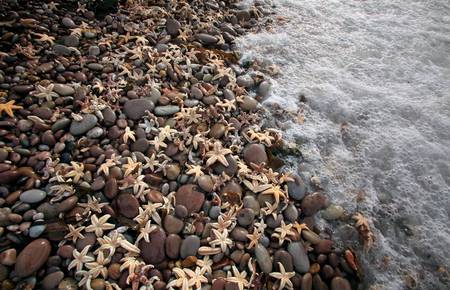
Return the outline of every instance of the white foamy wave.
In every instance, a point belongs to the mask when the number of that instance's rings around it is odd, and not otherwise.
[[[301,144],[305,161],[310,164],[325,181],[328,195],[337,203],[341,204],[351,211],[358,210],[371,218],[377,234],[377,247],[363,258],[368,284],[381,289],[404,289],[407,275],[413,278],[420,289],[448,289],[448,276],[438,274],[438,267],[450,268],[450,260],[447,253],[450,248],[449,210],[450,206],[450,9],[448,1],[354,0],[284,0],[275,2],[277,15],[285,17],[288,22],[275,28],[274,32],[248,35],[241,43],[244,58],[258,58],[273,62],[281,67],[281,74],[273,83],[272,93],[266,102],[280,104],[293,113],[302,108],[306,111],[304,124],[291,123],[285,133],[286,137]],[[357,192],[364,192],[364,202],[356,202]],[[307,97],[306,106],[298,101],[300,93]]]

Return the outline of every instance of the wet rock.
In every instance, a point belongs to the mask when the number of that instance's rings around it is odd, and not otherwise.
[[[294,264],[295,270],[300,273],[307,273],[309,269],[310,265],[309,259],[307,255],[306,251],[303,245],[299,242],[291,242],[288,246],[288,252],[292,255]]]
[[[50,254],[51,250],[51,246],[49,241],[45,239],[37,239],[28,244],[19,254],[16,261],[15,268],[16,275],[19,277],[25,277],[30,275],[40,269],[44,265],[48,258]]]
[[[254,86],[255,83],[253,79],[250,75],[242,75],[238,77],[237,76],[236,82],[238,85],[246,88],[250,88]]]
[[[72,35],[67,36],[64,40],[64,44],[69,47],[78,47],[79,45],[79,38],[75,35],[72,34]]]
[[[283,212],[283,215],[287,221],[291,222],[291,223],[296,221],[298,217],[299,214],[297,209],[295,205],[291,203],[290,203]]]
[[[350,290],[352,289],[350,283],[345,278],[339,277],[334,277],[331,282],[331,290]]]
[[[90,46],[88,50],[88,54],[92,56],[98,56],[100,53],[100,48],[98,46],[94,45]]]
[[[244,110],[245,111],[252,111],[256,109],[258,104],[258,102],[253,98],[248,96],[244,96],[241,103],[240,104],[240,108]]]
[[[311,216],[315,214],[321,209],[325,208],[327,201],[326,197],[322,194],[317,192],[308,195],[303,198],[301,205],[302,213],[307,216]]]
[[[60,95],[63,96],[69,96],[74,94],[75,93],[75,89],[72,87],[68,85],[62,84],[54,84],[54,86],[53,91],[54,91]]]
[[[324,219],[329,220],[334,220],[338,219],[343,215],[345,211],[344,210],[341,206],[333,204],[331,204],[331,205],[321,212],[321,215]]]
[[[131,147],[132,151],[136,151],[144,153],[148,148],[149,147],[149,143],[147,139],[145,138],[140,138],[136,140],[137,141],[133,143]]]
[[[180,109],[178,106],[172,105],[167,105],[165,106],[159,106],[155,107],[154,114],[157,116],[169,116],[174,114],[180,111]]]
[[[37,189],[32,189],[24,192],[20,194],[20,199],[22,202],[31,203],[37,203],[43,200],[47,195],[48,194],[44,191]]]
[[[98,127],[95,127],[91,129],[86,133],[86,136],[90,139],[95,139],[100,138],[103,134],[104,132],[102,128]]]
[[[124,216],[128,218],[132,218],[136,217],[139,213],[139,201],[133,195],[125,193],[121,193],[117,198],[117,206],[120,213]]]
[[[42,285],[45,290],[52,290],[57,288],[59,284],[63,279],[64,277],[64,273],[61,271],[58,271],[51,273],[44,277],[44,278],[42,281]]]
[[[200,240],[198,236],[192,235],[187,237],[183,240],[183,241],[181,245],[180,252],[180,257],[184,259],[185,258],[189,256],[196,256],[198,250],[200,246]]]
[[[208,193],[213,191],[214,182],[213,181],[210,175],[201,175],[197,180],[197,182],[200,188],[203,190]]]
[[[145,262],[149,264],[153,264],[154,265],[163,262],[165,259],[165,246],[166,236],[165,231],[158,227],[158,228],[149,234],[149,243],[142,239],[139,243],[139,247],[141,251],[141,255]]]
[[[165,248],[167,256],[172,259],[178,259],[180,251],[180,247],[182,242],[182,240],[178,235],[174,234],[170,234],[167,238],[166,241]]]
[[[320,243],[315,244],[314,248],[316,253],[323,254],[327,254],[331,252],[333,244],[333,242],[332,240],[324,239],[319,242]]]
[[[177,35],[180,28],[181,28],[181,24],[176,20],[172,18],[168,18],[166,21],[166,29],[168,34],[171,35]]]
[[[303,277],[302,280],[301,289],[304,290],[311,290],[312,288],[312,281],[313,279],[311,274],[310,273],[306,273]]]
[[[259,244],[255,247],[255,253],[256,259],[260,268],[262,272],[268,274],[272,272],[272,261],[270,256],[267,250],[263,245]]]
[[[244,208],[240,210],[239,211],[237,214],[237,220],[240,226],[246,227],[251,224],[254,220],[255,216],[255,214],[253,210],[249,208]]]
[[[15,264],[16,263],[17,255],[16,249],[7,249],[0,253],[0,264],[8,266],[11,266]]]
[[[64,17],[62,20],[62,23],[65,27],[70,28],[75,28],[76,26],[76,25],[72,19],[68,17]]]
[[[214,44],[218,42],[218,38],[212,35],[204,33],[200,33],[195,36],[197,40],[198,40],[204,44],[209,45]]]
[[[289,182],[287,183],[288,187],[288,193],[291,198],[295,200],[300,200],[305,196],[306,192],[306,187],[302,178],[298,175],[294,175],[292,176],[294,180],[293,182]]]
[[[164,219],[164,220],[163,224],[166,231],[171,234],[175,234],[180,233],[184,226],[184,222],[181,220],[177,218],[172,215],[167,215]]]
[[[188,211],[189,214],[194,212],[198,212],[202,207],[205,198],[204,194],[198,191],[197,190],[197,186],[192,184],[188,184],[180,187],[177,191],[175,196],[176,198],[176,205],[181,205],[185,206]]]
[[[148,111],[152,112],[154,108],[154,104],[149,100],[143,99],[134,99],[126,102],[124,106],[124,112],[127,117],[133,120],[138,120],[143,117],[146,111]]]
[[[46,73],[52,70],[54,67],[53,63],[49,62],[48,63],[44,63],[38,66],[37,71],[41,73]]]
[[[248,164],[253,163],[259,165],[262,163],[266,163],[267,165],[268,159],[267,155],[265,151],[265,146],[261,144],[249,144],[244,148],[243,153],[244,159]]]
[[[73,120],[70,127],[70,133],[73,135],[81,135],[85,133],[91,129],[96,126],[97,121],[97,117],[94,115],[90,114],[86,114],[80,122]]]
[[[234,176],[238,169],[237,163],[234,157],[230,154],[229,154],[225,156],[225,157],[228,163],[228,166],[225,166],[219,162],[216,162],[212,167],[215,173],[218,174],[222,174],[222,172],[224,172],[229,176]]]
[[[59,44],[55,44],[54,46],[53,44],[53,50],[56,55],[65,56],[70,56],[72,54],[73,50],[70,48],[64,45]]]
[[[46,225],[37,225],[30,227],[29,232],[29,236],[33,238],[37,238],[38,237],[45,231],[46,227]]]
[[[106,126],[113,126],[115,123],[117,118],[115,113],[111,108],[107,107],[102,111],[103,119],[104,117],[103,121]]]
[[[279,270],[278,266],[278,262],[280,262],[284,267],[287,272],[291,272],[294,271],[293,262],[293,258],[287,251],[283,250],[279,250],[275,252],[274,257],[274,264],[277,269],[278,270]]]

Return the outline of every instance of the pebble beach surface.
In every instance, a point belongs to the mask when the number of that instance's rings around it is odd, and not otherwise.
[[[115,8],[81,1],[10,1],[0,2],[0,182],[0,289],[215,289],[320,289],[343,290],[360,289],[361,272],[356,257],[347,246],[333,243],[331,233],[316,226],[315,215],[321,210],[332,219],[352,220],[350,215],[328,201],[317,176],[307,176],[283,170],[282,152],[294,152],[296,148],[284,142],[280,131],[267,126],[270,115],[260,104],[270,91],[270,83],[263,77],[275,69],[254,61],[240,63],[235,40],[246,33],[269,29],[272,23],[271,6],[261,1],[246,7],[235,1],[130,1]],[[355,231],[359,231],[365,244],[371,246],[371,233],[363,216],[357,216]]]

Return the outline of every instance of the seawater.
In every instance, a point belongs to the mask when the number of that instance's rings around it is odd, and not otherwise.
[[[276,105],[294,113],[303,112],[304,123],[292,120],[282,123],[284,137],[300,146],[304,164],[321,178],[326,193],[334,203],[342,205],[350,213],[359,211],[370,219],[376,238],[375,247],[367,253],[358,252],[364,269],[366,289],[406,289],[408,285],[420,289],[450,289],[448,269],[450,269],[450,65],[450,3],[446,0],[422,1],[412,0],[280,0],[274,2],[274,10],[279,20],[273,31],[251,34],[243,38],[240,43],[243,59],[257,59],[280,66],[280,75],[271,79],[272,89],[265,103],[269,109]],[[330,226],[338,236],[345,227],[337,223],[329,225],[320,219],[321,226]],[[306,102],[299,102],[299,95],[306,96]]]

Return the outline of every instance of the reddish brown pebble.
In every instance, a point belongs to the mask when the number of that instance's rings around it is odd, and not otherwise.
[[[14,265],[16,261],[17,255],[16,249],[8,249],[0,253],[0,263],[4,265],[9,266]]]
[[[265,151],[265,146],[261,144],[249,144],[244,148],[243,152],[244,160],[249,164],[254,163],[258,165],[262,163],[266,163],[267,165],[268,159],[267,155]]]
[[[25,277],[30,275],[36,271],[40,269],[40,267],[44,265],[48,258],[50,254],[51,250],[51,246],[49,241],[45,239],[37,239],[28,244],[19,254],[15,266],[15,272],[18,277]]]
[[[205,199],[205,198],[204,194],[198,191],[197,190],[197,186],[192,184],[187,184],[189,185],[184,185],[178,189],[175,196],[176,198],[176,204],[179,205],[184,205],[187,209],[189,214],[194,212],[198,212],[201,208]]]
[[[120,194],[117,198],[117,204],[119,212],[124,216],[128,218],[133,218],[137,216],[139,212],[139,202],[133,195],[129,194]]]

